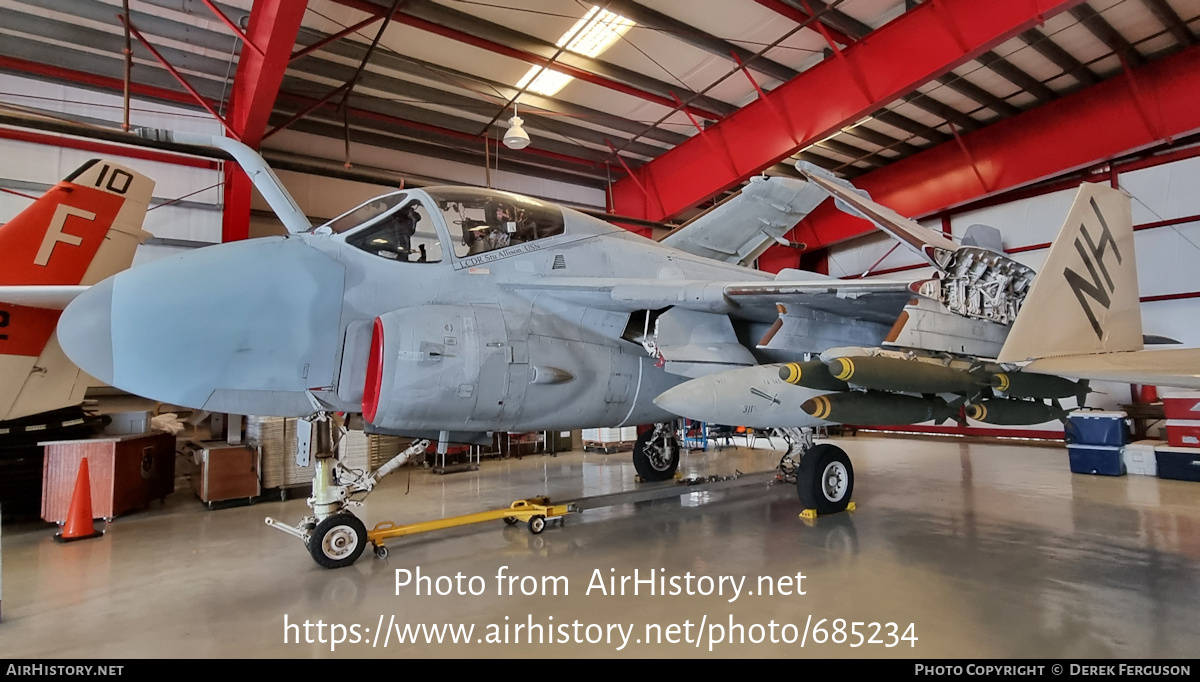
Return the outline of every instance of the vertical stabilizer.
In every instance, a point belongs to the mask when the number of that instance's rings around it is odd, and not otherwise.
[[[140,173],[108,160],[91,160],[60,182],[14,218],[0,226],[0,285],[44,286],[93,284],[130,266],[137,246],[150,235],[141,229],[155,183]],[[59,347],[54,331],[61,310],[0,303],[0,422],[80,403],[89,379],[67,359]]]
[[[1125,192],[1104,185],[1085,183],[1080,188],[1066,220],[1028,294],[998,358],[1002,362],[1017,362],[1046,357],[1140,350],[1143,342],[1130,199]]]

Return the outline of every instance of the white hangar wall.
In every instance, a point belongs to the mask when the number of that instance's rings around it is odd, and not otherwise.
[[[204,243],[220,242],[222,195],[219,185],[223,179],[222,171],[211,168],[199,168],[46,144],[0,138],[0,186],[36,197],[90,159],[105,155],[156,180],[151,209],[147,214],[143,227],[156,238]],[[122,118],[122,96],[0,74],[0,101],[56,115],[63,115],[98,124],[120,122]],[[220,134],[220,124],[207,115],[188,109],[131,98],[131,126],[166,128],[199,133]],[[0,222],[6,222],[33,202],[28,199],[7,193],[0,193]],[[152,243],[140,246],[135,258],[135,264],[178,252],[181,248]],[[204,190],[178,202],[156,208],[154,206],[197,191]]]
[[[1200,156],[1119,174],[1118,184],[1131,195],[1144,333],[1172,337],[1188,347],[1200,346]],[[1052,242],[1062,225],[1077,190],[1069,189],[952,215],[949,222],[953,236],[959,239],[971,224],[986,224],[1000,229],[1006,251],[1019,250],[1014,259],[1039,270],[1048,254],[1049,248],[1022,249]],[[884,234],[873,234],[829,249],[829,273],[837,277],[857,277],[871,268],[871,279],[918,279],[933,274],[930,267],[910,267],[924,263],[904,246],[887,255],[896,242]],[[1092,388],[1099,393],[1090,396],[1087,405],[1111,409],[1131,401],[1130,385],[1093,381]],[[1023,427],[1027,430],[1062,431],[1060,423]],[[942,230],[942,220],[922,221],[927,228]],[[1150,224],[1186,218],[1179,224],[1155,227]],[[997,428],[972,422],[971,426]]]
[[[92,157],[108,156],[155,179],[154,204],[164,203],[203,189],[183,200],[149,211],[144,226],[157,239],[190,241],[193,247],[222,241],[223,173],[219,168],[198,168],[142,159],[110,152],[100,153],[61,146],[5,139],[0,134],[0,187],[36,197]],[[109,127],[122,121],[122,96],[0,73],[0,102]],[[317,222],[337,215],[376,195],[396,188],[293,172],[277,173],[307,215]],[[484,185],[486,176],[482,167],[356,144],[352,149],[352,161],[364,172],[376,169],[456,184]],[[492,172],[493,187],[570,204],[605,208],[604,190],[513,173],[504,168],[509,151],[501,148],[498,169]],[[131,98],[131,124],[135,127],[161,128],[217,135],[223,134],[221,125],[204,111]],[[268,140],[263,147],[297,156],[340,159],[344,151],[342,141],[286,130]],[[282,226],[269,212],[265,202],[255,191],[251,235],[282,233]],[[32,202],[28,199],[0,191],[0,223],[8,221]],[[134,264],[182,251],[187,247],[150,243],[139,248]]]

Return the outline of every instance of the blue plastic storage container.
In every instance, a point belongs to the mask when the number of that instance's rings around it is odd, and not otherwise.
[[[1190,481],[1200,481],[1200,449],[1164,446],[1155,448],[1155,453],[1157,469],[1157,476],[1161,478]]]
[[[1126,424],[1126,412],[1075,411],[1069,415],[1070,428],[1067,432],[1067,442],[1089,445],[1122,446],[1129,442],[1129,431]]]
[[[1075,473],[1117,476],[1126,475],[1121,446],[1070,444],[1068,448],[1070,464],[1070,470]]]

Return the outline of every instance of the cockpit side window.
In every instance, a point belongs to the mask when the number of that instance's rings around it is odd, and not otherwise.
[[[518,195],[488,190],[465,188],[432,188],[426,190],[440,208],[454,241],[454,250],[457,257],[466,257],[563,234],[564,220],[561,210],[554,205]]]
[[[433,222],[419,201],[414,200],[395,210],[369,227],[347,237],[346,243],[386,259],[404,262],[435,263],[442,261],[442,245]]]

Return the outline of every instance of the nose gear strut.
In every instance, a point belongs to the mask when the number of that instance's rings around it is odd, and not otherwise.
[[[315,472],[312,487],[312,495],[306,500],[313,513],[302,518],[298,524],[291,526],[270,517],[265,518],[265,524],[301,539],[317,563],[327,568],[336,568],[353,564],[368,544],[367,532],[363,523],[349,510],[360,505],[382,479],[395,471],[413,458],[424,454],[430,445],[430,441],[425,439],[415,441],[406,449],[369,475],[349,469],[342,464],[337,455],[337,444],[334,438],[334,424],[328,413],[320,412],[308,419],[313,425]]]

